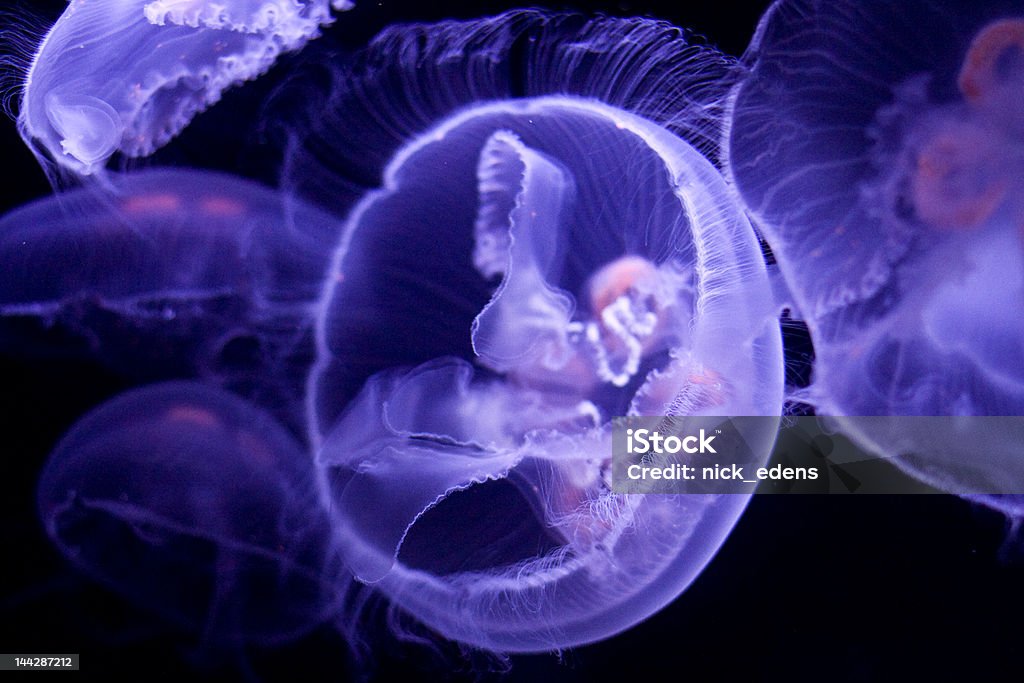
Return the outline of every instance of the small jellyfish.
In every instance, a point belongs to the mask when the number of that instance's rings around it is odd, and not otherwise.
[[[128,379],[146,381],[190,377],[211,382],[290,413],[289,423],[302,425],[302,376],[312,359],[313,304],[319,295],[338,223],[333,217],[264,186],[218,173],[188,170],[153,170],[116,177],[110,188],[81,188],[22,207],[0,218],[0,346],[7,353],[45,357],[76,356],[98,360]]]
[[[279,642],[298,637],[332,616],[338,607],[336,556],[316,471],[295,440],[268,415],[231,394],[195,383],[175,382],[138,389],[119,396],[82,418],[53,450],[39,482],[39,511],[47,533],[68,559],[91,576],[181,627],[197,631],[210,647]]]
[[[356,579],[389,597],[391,604],[447,638],[498,652],[538,652],[588,643],[617,634],[653,614],[687,587],[715,554],[749,499],[745,494],[642,495],[614,493],[611,487],[612,420],[624,415],[780,415],[782,408],[782,356],[779,330],[759,241],[720,175],[697,146],[713,155],[715,97],[725,89],[706,84],[709,73],[730,74],[729,60],[687,43],[677,29],[655,21],[575,18],[517,11],[487,20],[412,26],[387,31],[337,80],[319,131],[305,131],[290,160],[285,182],[302,191],[316,159],[330,159],[332,172],[347,166],[355,179],[384,148],[392,154],[378,170],[384,184],[352,207],[325,283],[317,325],[318,357],[309,381],[310,440],[328,481],[336,541]],[[751,436],[750,446],[763,462],[776,436],[770,426]],[[371,119],[354,115],[369,102],[380,107]]]
[[[332,21],[331,7],[340,11],[351,6],[348,0],[284,0],[73,0],[42,42],[26,74],[18,121],[22,136],[41,160],[83,177],[98,172],[116,151],[131,157],[148,155],[177,135],[195,115],[216,103],[227,88],[265,73],[282,53],[300,48],[305,42],[318,36],[320,27]]]
[[[1003,416],[1024,414],[1024,324],[1017,312],[1024,297],[1024,10],[1019,2],[918,0],[896,3],[781,0],[764,17],[747,57],[749,72],[731,97],[731,123],[727,135],[729,171],[770,245],[789,290],[787,302],[807,321],[816,353],[813,382],[804,399],[831,416],[860,441],[930,483],[963,495],[986,495],[987,502],[1007,510],[1020,507],[1017,501],[986,494],[1024,494],[1024,459],[1019,455],[1020,430],[1005,420],[983,437],[968,436],[964,422],[861,419],[857,416]]]

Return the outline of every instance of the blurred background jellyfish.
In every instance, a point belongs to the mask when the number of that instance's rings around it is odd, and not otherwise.
[[[823,413],[838,416],[896,416],[891,420],[843,418],[840,426],[876,452],[896,456],[899,465],[933,485],[961,494],[1024,494],[1024,434],[1013,421],[994,421],[979,434],[978,422],[900,420],[901,415],[1024,415],[1024,319],[1016,313],[1024,297],[1024,7],[1018,2],[925,0],[848,2],[781,0],[765,15],[747,55],[749,72],[733,94],[728,142],[729,171],[770,245],[789,289],[787,304],[808,322],[816,353],[813,382],[804,398]],[[988,503],[1020,512],[1020,497],[985,496]]]
[[[339,222],[328,214],[261,185],[219,173],[166,168],[116,176],[109,188],[84,187],[21,207],[0,220],[0,350],[43,359],[82,358],[97,361],[130,382],[146,382],[192,377],[259,402],[300,434],[303,430],[303,376],[313,359],[313,305],[318,297]]]
[[[109,158],[117,152],[129,157],[146,156],[178,134],[195,115],[218,101],[225,89],[265,73],[282,52],[294,50],[319,35],[320,27],[333,21],[331,9],[342,10],[352,6],[345,0],[101,0],[73,0],[39,46],[25,77],[18,121],[24,140],[35,150],[41,162],[78,176],[89,176],[103,169]]]
[[[175,627],[199,637],[205,654],[293,640],[334,616],[345,596],[346,571],[337,558],[319,472],[300,438],[304,431],[304,376],[314,358],[313,315],[339,222],[330,215],[267,187],[224,174],[186,169],[156,169],[114,176],[108,187],[86,186],[27,205],[0,219],[0,352],[49,362],[72,358],[102,364],[129,386],[185,378],[194,380],[157,384],[122,394],[79,420],[51,453],[39,482],[39,511],[45,530],[64,556],[89,575]]]
[[[335,535],[353,574],[443,637],[497,652],[538,652],[588,643],[621,632],[667,604],[689,585],[717,551],[749,499],[745,494],[623,495],[611,491],[611,419],[618,415],[781,415],[783,352],[762,254],[753,230],[714,166],[715,112],[733,65],[718,53],[689,44],[680,30],[661,22],[552,16],[537,12],[516,12],[485,20],[399,27],[385,32],[333,82],[334,89],[294,141],[285,166],[285,184],[336,210],[347,194],[324,191],[325,175],[340,188],[376,174],[382,183],[351,208],[320,302],[318,357],[309,381],[310,441],[328,478]],[[773,424],[749,434],[749,446],[763,462],[775,441]]]
[[[39,483],[39,511],[48,534],[68,558],[87,573],[178,625],[198,632],[206,643],[221,646],[276,642],[301,635],[332,615],[339,605],[338,568],[315,469],[297,442],[268,415],[231,394],[197,383],[171,382],[125,393],[82,418],[52,453]]]

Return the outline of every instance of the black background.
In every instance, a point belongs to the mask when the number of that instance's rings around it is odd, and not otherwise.
[[[0,357],[0,454],[3,515],[0,524],[0,558],[4,573],[0,599],[0,652],[82,653],[82,678],[101,680],[146,669],[150,680],[278,679],[344,681],[369,668],[377,677],[579,681],[610,680],[971,680],[1020,679],[1024,606],[1024,554],[1000,515],[949,496],[874,496],[849,498],[814,496],[756,496],[716,557],[689,589],[665,609],[617,638],[560,654],[512,657],[508,671],[497,659],[459,656],[456,649],[441,645],[436,652],[380,638],[369,667],[352,667],[339,635],[326,626],[301,641],[279,649],[198,657],[189,634],[176,633],[74,572],[45,540],[34,512],[34,489],[39,470],[55,440],[86,410],[122,389],[124,380],[88,363]],[[624,15],[652,15],[691,28],[734,55],[746,46],[765,3],[730,1],[711,3],[602,3],[557,7]],[[199,148],[212,165],[246,147],[244,139],[233,138],[229,111],[265,96],[270,79],[230,93],[224,104],[201,117],[181,140],[158,158],[165,163],[194,163]],[[503,2],[445,3],[433,9],[420,2],[365,3],[338,21],[337,32],[342,43],[355,47],[391,21],[480,16],[510,7]],[[2,121],[0,136],[3,163],[0,208],[5,210],[48,192],[46,180],[9,121]],[[252,175],[272,174],[275,153],[266,150],[248,160]],[[60,14],[62,2],[22,3],[48,22]]]

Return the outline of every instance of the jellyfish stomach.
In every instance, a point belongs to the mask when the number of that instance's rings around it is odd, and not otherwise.
[[[946,108],[939,113],[940,123],[927,133],[917,151],[911,183],[912,203],[919,218],[938,230],[975,230],[998,216],[1001,208],[1009,205],[1009,219],[1019,226],[1024,224],[1024,208],[1019,199],[1022,190],[1020,180],[1024,172],[1024,147],[1020,142],[1024,128],[1024,114],[1019,95],[1024,84],[1024,18],[1005,18],[987,24],[975,35],[963,59],[957,79],[957,86],[963,99],[963,104]]]
[[[935,134],[918,152],[912,178],[911,191],[916,215],[936,230],[972,230],[981,227],[993,216],[1006,199],[1011,183],[1000,160],[1000,134],[969,122],[959,122]]]
[[[957,82],[958,87],[966,100],[973,106],[980,108],[995,104],[1015,86],[1024,85],[1024,18],[1013,17],[996,20],[983,27],[974,37],[963,60]]]
[[[518,386],[568,394],[571,402],[584,401],[603,386],[623,390],[643,372],[646,359],[684,343],[689,333],[687,324],[689,305],[685,281],[671,264],[658,266],[638,256],[631,255],[617,259],[603,266],[586,285],[588,309],[570,319],[551,321],[545,326],[551,334],[534,342],[530,351],[511,364],[499,366],[507,380]],[[486,354],[481,354],[479,362],[496,369]]]
[[[688,281],[669,263],[659,266],[638,256],[628,255],[615,260],[599,269],[588,284],[588,297],[594,320],[578,325],[594,357],[596,374],[600,380],[618,387],[625,386],[638,372],[643,358],[654,352],[682,342],[688,332],[686,322],[692,312],[687,305]]]

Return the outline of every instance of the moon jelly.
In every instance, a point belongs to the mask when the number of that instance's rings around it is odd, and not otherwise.
[[[98,172],[116,151],[129,156],[146,156],[176,136],[196,114],[217,101],[226,88],[264,73],[281,53],[297,49],[318,34],[320,26],[332,22],[331,9],[348,9],[349,0],[224,0],[73,0],[40,45],[26,76],[18,123],[26,143],[63,168],[83,176]]]
[[[274,642],[304,633],[331,615],[337,607],[337,577],[329,527],[312,463],[290,436],[270,416],[227,393],[195,383],[179,382],[157,385],[121,395],[80,420],[52,453],[39,483],[39,509],[47,532],[68,558],[91,575],[178,624],[201,632],[208,643]]]
[[[94,358],[130,378],[145,381],[185,377],[207,380],[289,413],[297,429],[302,425],[302,375],[311,363],[313,310],[336,236],[336,219],[261,185],[217,173],[180,170],[154,170],[114,177],[111,188],[85,187],[30,204],[2,217],[0,228],[0,348],[39,355],[76,355]]]
[[[716,89],[704,82],[710,72],[730,73],[720,56],[688,45],[676,29],[654,21],[596,20],[515,13],[484,21],[406,27],[386,32],[337,84],[319,141],[340,153],[315,156],[365,166],[364,151],[409,133],[382,170],[383,187],[366,195],[351,211],[323,293],[318,328],[319,353],[308,390],[318,464],[327,470],[335,535],[355,576],[447,638],[498,651],[544,651],[595,641],[625,630],[674,599],[709,562],[747,502],[745,495],[621,495],[610,489],[611,419],[617,415],[779,415],[782,407],[782,343],[758,240],[716,169],[693,144],[707,143]],[[288,169],[309,168],[317,140],[307,135]],[[767,428],[750,445],[764,460],[775,433]],[[377,108],[371,120],[353,114],[367,105]],[[289,178],[300,188],[308,173]]]
[[[806,319],[815,345],[816,363],[808,398],[821,412],[841,416],[968,415],[1024,415],[1024,319],[1016,313],[1024,296],[1024,13],[1019,1],[963,3],[944,0],[844,2],[781,0],[765,16],[747,56],[751,71],[734,92],[728,149],[731,174],[769,242],[791,292],[791,302]],[[873,449],[890,455],[918,454],[897,462],[925,480],[958,493],[1024,493],[1024,458],[1020,457],[1021,434],[964,435],[955,420],[923,430],[906,421],[871,422],[873,432],[852,417],[840,423]],[[998,507],[1013,507],[1013,500],[989,498]]]

